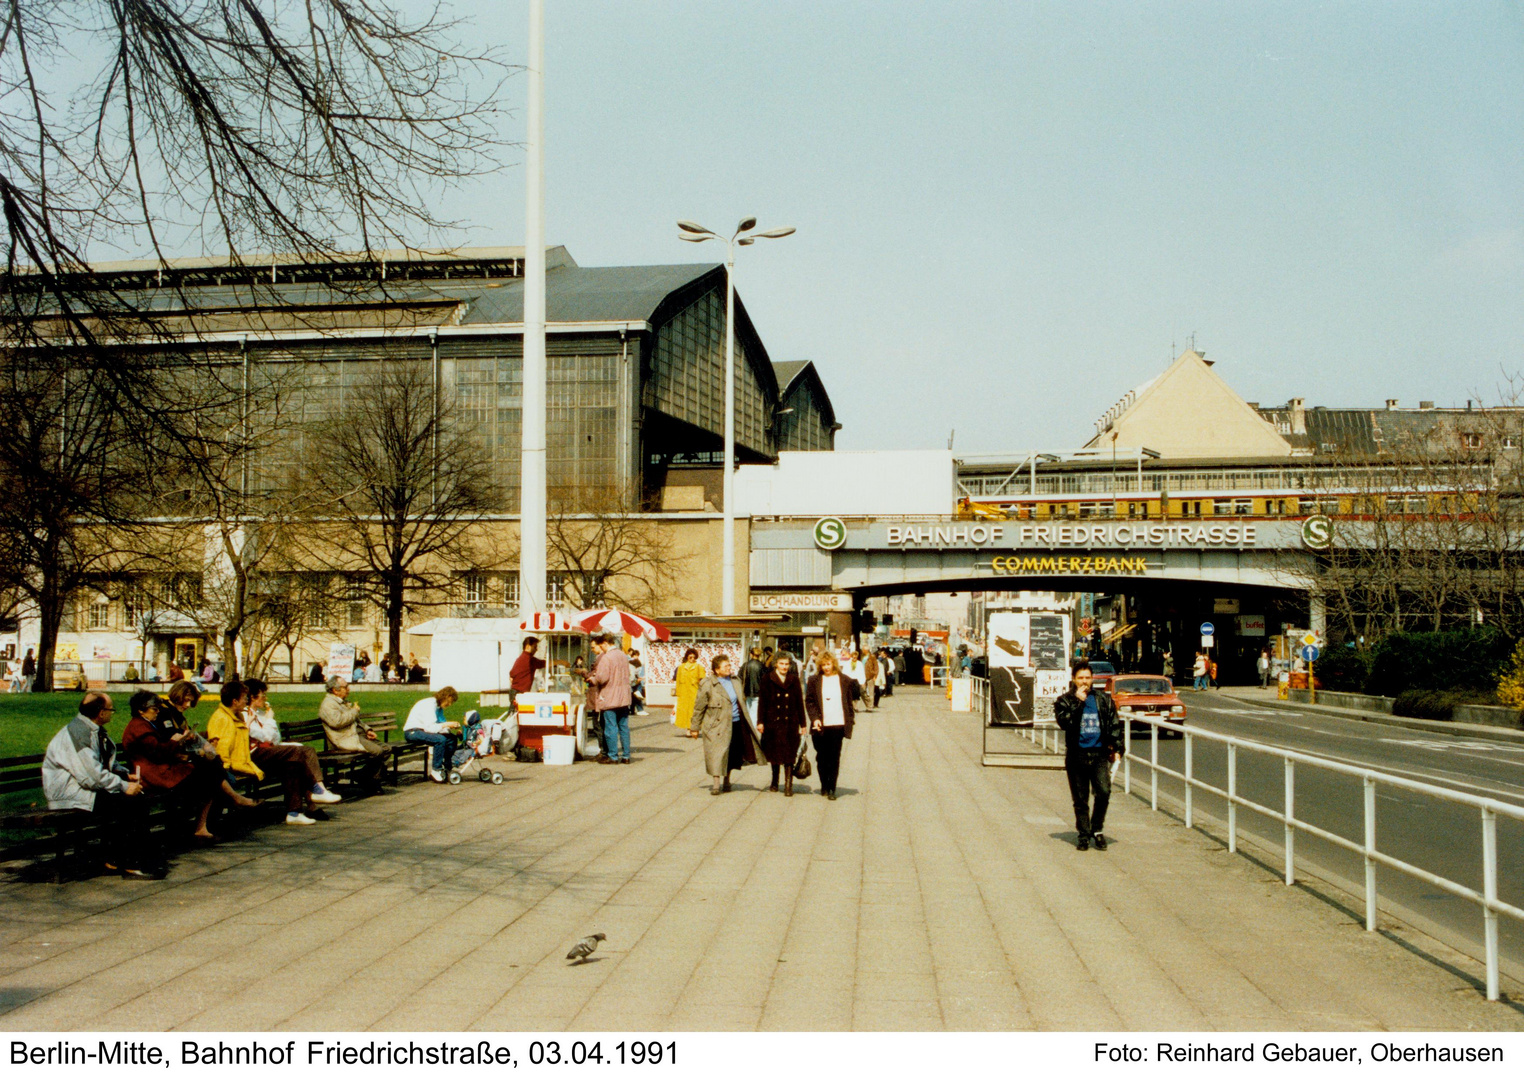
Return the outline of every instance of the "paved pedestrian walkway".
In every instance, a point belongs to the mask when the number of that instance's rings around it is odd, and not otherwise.
[[[505,786],[415,784],[389,796],[338,806],[334,821],[313,829],[264,828],[241,840],[183,856],[162,884],[101,879],[58,886],[12,882],[0,887],[0,1024],[13,1029],[1300,1029],[1524,1029],[1519,1005],[1484,1001],[1473,962],[1406,931],[1372,934],[1316,887],[1286,889],[1274,871],[1119,794],[1108,827],[1111,851],[1077,853],[1062,772],[981,768],[978,720],[950,713],[940,692],[903,690],[862,721],[845,751],[839,801],[767,793],[765,768],[747,769],[736,792],[710,797],[698,742],[675,738],[663,712],[637,729],[633,766],[514,766]],[[569,967],[562,957],[575,940],[597,930],[608,936],[592,963]]]

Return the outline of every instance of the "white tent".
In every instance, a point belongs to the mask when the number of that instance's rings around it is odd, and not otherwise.
[[[476,692],[507,687],[511,668],[521,650],[520,642],[524,634],[518,618],[438,618],[409,629],[409,634],[433,636],[430,660],[430,691],[449,685],[462,692]]]

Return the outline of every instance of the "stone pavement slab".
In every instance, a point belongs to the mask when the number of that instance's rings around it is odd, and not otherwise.
[[[813,778],[790,798],[768,792],[766,768],[745,769],[733,793],[710,797],[699,744],[676,737],[663,712],[637,728],[635,765],[509,766],[504,786],[412,784],[384,797],[339,805],[331,822],[302,831],[275,827],[180,858],[164,883],[100,879],[56,885],[9,881],[0,886],[0,1025],[9,1029],[292,1030],[503,1030],[1524,1029],[1518,986],[1502,1004],[1484,1001],[1475,962],[1398,925],[1370,935],[1315,881],[1288,890],[1270,865],[1227,854],[1218,840],[1117,793],[1108,825],[1109,852],[1076,852],[1063,773],[981,767],[978,720],[949,712],[941,693],[904,688],[861,722],[846,746],[837,802],[819,798]],[[609,936],[590,964],[567,965],[565,950],[595,929]]]

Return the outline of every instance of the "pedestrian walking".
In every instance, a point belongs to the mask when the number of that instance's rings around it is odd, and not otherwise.
[[[769,791],[779,791],[780,767],[783,771],[784,795],[791,796],[793,785],[793,765],[797,758],[806,724],[802,685],[788,653],[780,652],[775,655],[771,671],[763,678],[756,721],[762,750],[771,767],[772,776]]]
[[[1271,671],[1270,651],[1267,646],[1260,653],[1256,662],[1257,671],[1260,678],[1260,684],[1262,689],[1268,688]]]
[[[1205,652],[1197,651],[1193,665],[1193,689],[1203,691],[1207,689],[1208,665],[1208,660]]]
[[[675,704],[673,722],[683,735],[690,738],[700,737],[700,725],[695,722],[695,700],[701,683],[706,677],[699,659],[698,649],[690,647],[685,652],[682,661],[675,672]]]
[[[749,657],[741,671],[741,678],[746,697],[747,712],[750,717],[756,718],[762,682],[767,672],[772,650],[753,647],[749,653]]]
[[[840,671],[834,654],[822,654],[819,672],[808,680],[805,698],[822,795],[835,801],[843,740],[851,738],[854,722],[853,700],[858,688],[851,678]]]
[[[1106,851],[1107,843],[1103,830],[1111,789],[1110,766],[1121,754],[1122,736],[1115,705],[1110,695],[1093,687],[1093,673],[1087,660],[1074,665],[1070,689],[1054,702],[1055,721],[1065,735],[1065,767],[1075,814],[1078,851],[1087,850],[1093,841],[1097,850]]]
[[[32,692],[35,682],[37,667],[33,649],[28,648],[22,662],[21,672],[23,682],[22,693]]]
[[[878,661],[871,650],[866,650],[862,655],[861,663],[863,675],[863,679],[860,685],[860,691],[865,712],[872,712],[876,706],[877,686],[880,673]]]
[[[756,764],[763,760],[763,752],[752,729],[752,718],[747,709],[743,685],[734,675],[731,657],[720,653],[712,659],[712,674],[703,679],[696,690],[692,713],[693,724],[703,735],[706,772],[711,778],[710,794],[717,795],[731,790],[730,773],[748,764]]]
[[[602,720],[604,735],[604,753],[596,760],[602,764],[630,763],[629,717],[631,705],[631,665],[628,657],[619,647],[613,634],[605,632],[593,637],[593,648],[599,654],[588,682],[596,691],[596,708]]]
[[[645,670],[644,663],[638,650],[632,648],[629,654],[630,675],[631,709],[633,715],[642,716],[649,715],[646,707],[644,678]]]

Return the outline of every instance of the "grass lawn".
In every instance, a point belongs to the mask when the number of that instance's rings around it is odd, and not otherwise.
[[[0,694],[0,758],[44,752],[53,735],[74,716],[81,693],[67,692],[24,694]],[[428,693],[424,686],[407,689],[383,689],[379,684],[374,688],[363,684],[351,690],[351,700],[359,704],[365,713],[395,711],[400,724],[415,702]],[[270,697],[278,722],[284,723],[315,719],[324,693],[321,689],[309,691],[271,693]],[[112,699],[116,710],[108,730],[118,744],[129,719],[126,694],[115,694]],[[204,734],[206,723],[218,702],[214,693],[206,697],[189,715],[190,722]],[[479,694],[467,693],[446,712],[449,719],[460,720],[468,709],[477,708]]]

